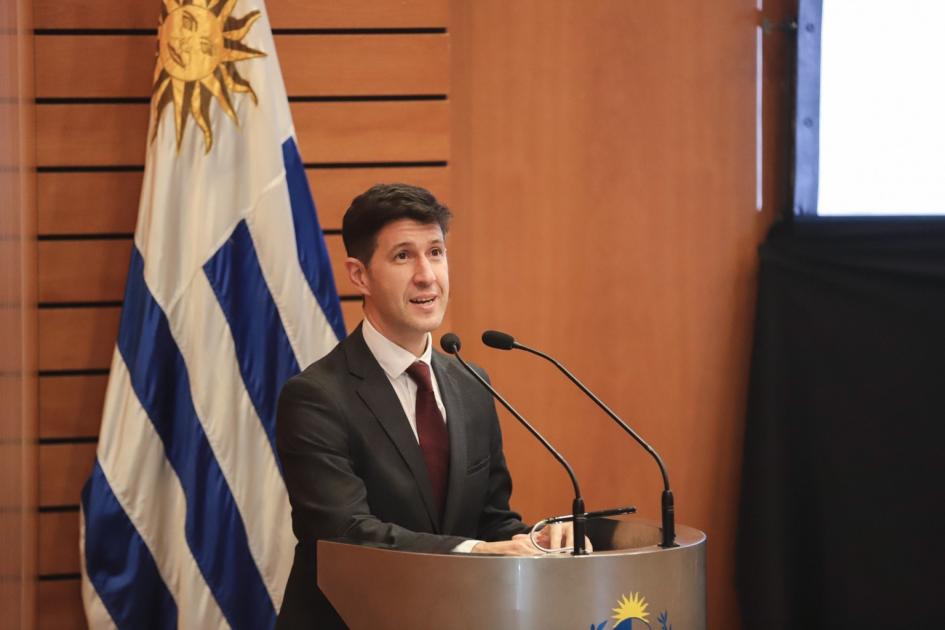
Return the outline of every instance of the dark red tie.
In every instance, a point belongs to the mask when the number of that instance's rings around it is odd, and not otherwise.
[[[417,385],[416,410],[416,423],[419,442],[427,468],[437,506],[441,515],[444,509],[449,471],[449,452],[448,435],[444,420],[437,406],[432,386],[429,366],[421,362],[416,362],[407,368],[406,372]]]

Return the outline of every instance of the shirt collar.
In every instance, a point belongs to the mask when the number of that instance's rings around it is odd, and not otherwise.
[[[421,361],[431,366],[432,349],[431,334],[427,332],[425,349],[421,356],[417,357],[410,352],[388,339],[375,328],[365,316],[362,326],[362,332],[366,345],[387,375],[391,379],[399,378],[409,366],[417,361]]]

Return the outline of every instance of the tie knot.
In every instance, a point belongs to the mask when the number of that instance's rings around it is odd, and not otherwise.
[[[406,372],[411,379],[415,382],[419,390],[426,391],[432,391],[432,385],[429,366],[422,362],[418,361],[410,365],[406,370]]]

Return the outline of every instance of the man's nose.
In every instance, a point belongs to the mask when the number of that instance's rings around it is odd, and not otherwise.
[[[414,281],[419,284],[430,284],[435,281],[435,276],[431,262],[425,257],[419,257],[415,268]]]

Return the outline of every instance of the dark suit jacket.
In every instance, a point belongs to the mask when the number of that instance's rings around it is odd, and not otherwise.
[[[509,507],[511,480],[505,463],[498,421],[492,397],[453,359],[434,351],[432,364],[445,408],[450,446],[450,469],[446,504],[442,519],[437,512],[421,451],[390,381],[365,344],[360,327],[330,353],[287,382],[280,395],[276,426],[277,447],[292,508],[293,530],[299,541],[276,628],[341,628],[345,627],[316,585],[316,540],[324,538],[343,538],[389,545],[397,549],[447,553],[465,539],[503,540],[528,529]]]

